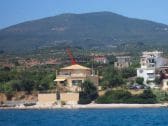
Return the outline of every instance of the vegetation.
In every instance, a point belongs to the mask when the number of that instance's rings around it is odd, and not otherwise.
[[[115,69],[113,66],[107,66],[104,70],[102,74],[103,78],[100,83],[101,83],[101,85],[105,88],[112,88],[121,86],[127,83],[126,82],[126,81],[128,78],[136,76],[136,69],[132,67],[127,68],[120,70]]]
[[[82,86],[82,90],[80,93],[80,99],[79,104],[87,104],[94,100],[98,97],[99,98],[95,101],[98,103],[154,103],[159,102],[168,101],[168,94],[164,92],[160,92],[158,93],[154,92],[154,96],[151,91],[145,90],[141,95],[134,95],[127,91],[127,89],[123,90],[113,90],[122,87],[128,88],[128,82],[132,81],[134,83],[133,77],[137,76],[136,75],[136,69],[139,65],[138,53],[143,50],[147,48],[146,44],[141,43],[142,45],[133,43],[135,44],[122,44],[121,47],[119,43],[119,49],[117,46],[117,50],[129,52],[133,59],[133,63],[130,67],[120,70],[114,69],[114,62],[116,61],[115,56],[111,53],[114,51],[105,50],[91,49],[77,48],[73,48],[74,53],[73,54],[76,58],[78,63],[90,67],[92,67],[91,57],[91,53],[106,55],[110,63],[106,64],[94,63],[93,68],[99,71],[99,75],[103,77],[100,81],[101,86],[108,91],[104,96],[97,97],[98,95],[96,87],[89,81],[84,82],[81,86]],[[44,48],[39,50],[34,53],[30,53],[30,55],[23,55],[24,59],[31,59],[32,57],[35,59],[45,60],[45,58],[57,58],[60,63],[51,68],[47,65],[38,65],[33,67],[27,68],[23,66],[17,61],[16,56],[12,58],[12,62],[14,63],[15,67],[9,68],[11,67],[0,67],[0,92],[5,92],[9,100],[15,92],[20,91],[25,91],[29,93],[33,91],[46,91],[50,90],[55,89],[53,80],[55,79],[55,71],[56,67],[60,68],[62,65],[69,64],[69,58],[65,54],[65,46],[52,47]],[[143,84],[143,78],[138,78],[134,81],[139,84]],[[158,77],[155,81],[159,84],[161,80]],[[5,57],[5,54],[0,55],[0,56]]]
[[[126,68],[121,71],[122,76],[123,78],[127,78],[136,76],[136,69],[132,67],[128,67],[130,68]]]
[[[156,89],[154,90],[153,91],[153,92],[156,96],[157,101],[160,102],[165,102],[166,101],[167,103],[168,99],[168,92]]]
[[[113,91],[109,91],[105,93],[106,94],[97,98],[96,103],[108,103],[106,104],[111,103],[134,103],[145,104],[152,103],[152,104],[157,102],[156,97],[152,92],[151,90],[143,90],[145,91],[141,94],[137,95],[133,95],[129,92],[125,90],[111,90]]]
[[[136,83],[141,84],[139,85],[143,85],[144,79],[145,78],[139,77],[136,78]]]
[[[86,104],[90,103],[98,97],[97,89],[95,85],[88,80],[87,80],[83,83],[82,83],[81,87],[81,91],[79,97],[80,97],[79,102],[79,104]]]
[[[101,85],[107,88],[111,88],[115,87],[120,86],[125,83],[124,82],[124,81],[122,77],[121,73],[112,67],[109,67],[105,69],[103,73],[103,79],[101,83],[103,84]]]
[[[10,70],[5,69],[1,69],[0,72],[0,92],[11,93],[11,92],[20,91],[27,91],[29,94],[32,91],[43,91],[51,89],[54,85],[54,83],[53,81],[55,77],[55,72],[46,70],[42,70],[38,68],[34,68],[32,69],[24,70],[8,69]]]
[[[56,43],[60,43],[63,45],[67,44],[68,45],[80,46],[87,47],[93,47],[97,46],[101,47],[107,45],[122,44],[118,48],[123,51],[127,48],[127,44],[122,42],[130,42],[137,43],[134,48],[139,47],[143,47],[144,43],[148,43],[151,42],[152,44],[157,42],[162,43],[166,43],[168,39],[167,35],[167,31],[163,30],[168,26],[166,25],[148,21],[128,18],[120,15],[109,12],[96,12],[98,13],[82,14],[65,14],[29,22],[23,23],[1,30],[0,31],[0,42],[1,40],[0,46],[5,52],[9,51],[13,51],[22,52],[33,50],[47,46],[52,46]],[[58,25],[59,27],[54,28]]]

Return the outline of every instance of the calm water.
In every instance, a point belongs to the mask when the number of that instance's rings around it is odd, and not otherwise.
[[[37,125],[44,126],[168,126],[168,108],[158,108],[160,109],[152,108],[142,108],[140,109],[88,109],[66,110],[0,110],[0,126],[39,126]]]

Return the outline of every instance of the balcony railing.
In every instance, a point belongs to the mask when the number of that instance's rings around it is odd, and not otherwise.
[[[59,77],[86,77],[88,75],[84,74],[67,74],[69,75],[65,74],[60,74],[56,76]]]

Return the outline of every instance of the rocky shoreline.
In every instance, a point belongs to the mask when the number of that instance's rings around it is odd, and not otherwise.
[[[46,104],[38,104],[40,103],[37,104],[32,106],[28,106],[20,105],[13,107],[0,107],[0,109],[104,109],[108,108],[106,109],[115,108],[153,108],[168,107],[168,103],[160,104],[121,104],[123,103],[119,104],[93,104],[81,105],[77,104],[73,105],[62,105]]]

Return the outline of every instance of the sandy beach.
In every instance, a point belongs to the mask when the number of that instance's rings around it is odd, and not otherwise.
[[[113,108],[152,108],[167,107],[168,105],[167,103],[161,104],[93,104],[81,105],[77,104],[71,105],[58,105],[48,104],[50,103],[46,104],[38,104],[40,103],[37,104],[33,106],[27,106],[21,105],[14,107],[0,107],[0,109],[103,109],[108,108],[106,109]]]

